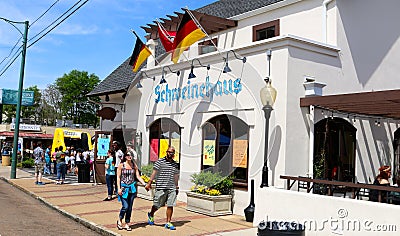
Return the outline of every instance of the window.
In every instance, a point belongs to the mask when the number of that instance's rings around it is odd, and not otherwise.
[[[280,32],[280,24],[279,19],[273,21],[265,23],[259,25],[253,26],[253,42],[256,41],[258,41],[270,38],[277,36],[279,36]]]
[[[200,55],[216,51],[217,50],[215,46],[213,45],[217,45],[217,38],[215,38],[211,40],[207,40],[199,43],[198,45],[199,55]]]
[[[181,129],[177,123],[171,119],[167,118],[161,118],[155,121],[154,121],[150,128],[149,141],[150,145],[149,160],[150,162],[154,162],[161,158],[166,157],[166,151],[169,145],[173,146],[175,149],[175,155],[174,160],[179,163],[180,161],[180,145]]]
[[[248,174],[248,146],[249,126],[237,117],[226,115],[221,115],[211,119],[203,125],[202,130],[203,132],[202,137],[202,170],[209,170],[213,172],[219,172],[225,175],[234,177],[234,185],[237,187],[243,187],[247,188]]]

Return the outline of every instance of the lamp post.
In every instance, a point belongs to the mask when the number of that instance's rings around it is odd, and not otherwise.
[[[265,135],[264,156],[264,163],[262,173],[262,182],[260,187],[262,188],[264,187],[268,187],[268,145],[269,127],[269,123],[270,115],[273,109],[272,107],[276,99],[277,92],[276,89],[271,86],[271,82],[268,76],[265,80],[266,84],[260,91],[260,95],[261,101],[263,105],[263,109],[265,117]]]
[[[24,70],[25,64],[26,53],[27,43],[27,37],[28,33],[29,21],[19,22],[13,21],[0,17],[0,19],[10,24],[20,32],[23,37],[22,46],[22,54],[20,70],[20,74],[18,92],[18,97],[16,111],[15,127],[14,132],[13,149],[11,167],[11,171],[10,178],[15,180],[16,176],[16,169],[17,159],[18,145],[19,129],[20,119],[21,107],[23,87]],[[24,24],[25,26],[24,33],[23,33],[13,24]]]

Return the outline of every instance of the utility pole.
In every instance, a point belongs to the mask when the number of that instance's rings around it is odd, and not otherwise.
[[[20,74],[18,92],[18,97],[16,111],[15,127],[14,132],[13,149],[11,167],[11,173],[10,178],[15,180],[16,176],[16,170],[17,160],[18,146],[19,128],[22,98],[23,88],[24,71],[25,65],[26,52],[27,44],[27,37],[28,33],[29,21],[21,22],[15,22],[7,20],[6,21],[13,23],[24,23],[25,25],[25,29],[23,35],[23,42],[22,57],[21,61]],[[22,146],[21,149],[22,151]]]

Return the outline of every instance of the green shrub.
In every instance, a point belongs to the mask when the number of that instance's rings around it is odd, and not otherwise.
[[[214,195],[212,196],[219,195],[224,194],[224,195],[233,193],[232,192],[233,186],[233,181],[231,177],[222,176],[220,173],[214,173],[210,171],[206,171],[204,172],[196,173],[191,175],[191,182],[195,184],[191,189],[191,191],[203,194]]]
[[[149,177],[151,176],[153,169],[153,163],[150,163],[150,164],[142,166],[141,169],[142,176],[143,175],[145,175]]]
[[[34,166],[34,160],[31,158],[27,158],[29,159],[24,160],[21,164],[23,168],[29,168]]]

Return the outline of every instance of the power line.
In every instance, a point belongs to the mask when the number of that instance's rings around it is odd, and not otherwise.
[[[14,55],[16,55],[8,65],[8,66],[5,67],[0,74],[0,77],[6,72],[11,65],[12,65],[22,52],[22,50],[17,51]],[[23,46],[19,47],[22,48],[22,47]]]
[[[56,0],[51,6],[30,24],[29,28],[45,15],[55,4],[59,2],[59,0]],[[7,58],[11,57],[10,56],[13,52],[16,47],[21,40],[22,39],[22,35],[17,41],[11,50],[8,56],[7,56],[0,62],[0,66]],[[4,72],[4,68],[7,67],[7,68],[11,66],[11,65],[15,60],[15,57],[14,59],[10,59],[9,62],[12,60],[11,64],[8,65],[9,66],[4,66],[2,70],[0,71],[3,71],[0,75],[1,76]],[[22,47],[21,45],[19,49]]]
[[[46,35],[52,31],[54,29],[68,18],[78,10],[90,0],[87,0],[84,2],[69,14],[63,19],[54,26],[49,30],[45,33],[32,43],[27,46],[27,48],[31,47],[32,46]],[[66,12],[67,13],[71,8]],[[83,1],[81,0],[77,2]],[[76,5],[75,3],[74,7]],[[64,12],[63,16],[65,14]]]
[[[55,23],[61,18],[65,15],[72,9],[82,1],[83,0],[80,0],[78,1],[71,7],[66,11],[50,24],[34,36],[29,39],[28,42],[32,41],[32,40],[38,36],[50,27]],[[83,5],[82,3],[81,7]],[[78,8],[79,10],[79,7]]]
[[[0,62],[0,66],[9,56],[10,58],[10,56],[15,48],[22,38],[21,36],[11,50],[8,56],[7,56]]]
[[[29,25],[29,28],[40,19],[52,8],[55,4],[59,2],[59,0],[57,0],[43,13],[35,20]]]
[[[28,48],[32,46],[41,39],[53,30],[73,14],[89,1],[90,0],[86,0],[69,14],[49,30],[42,35],[36,40],[32,43],[31,43],[26,47]],[[32,40],[43,32],[65,15],[72,9],[82,1],[83,0],[79,0],[71,7],[59,17],[49,25],[29,40],[30,41]],[[22,50],[20,50],[15,53],[14,54],[15,58],[8,60],[11,61],[8,65],[4,66],[0,73],[0,78],[15,61],[18,57],[20,53],[21,54]],[[45,12],[34,21],[31,25],[34,23],[46,14],[59,0],[58,0],[52,4]],[[11,51],[10,54],[11,55],[12,52],[22,37],[21,36]],[[2,62],[10,56],[7,56],[0,64],[0,66]],[[23,48],[22,47],[21,45],[19,49]]]

